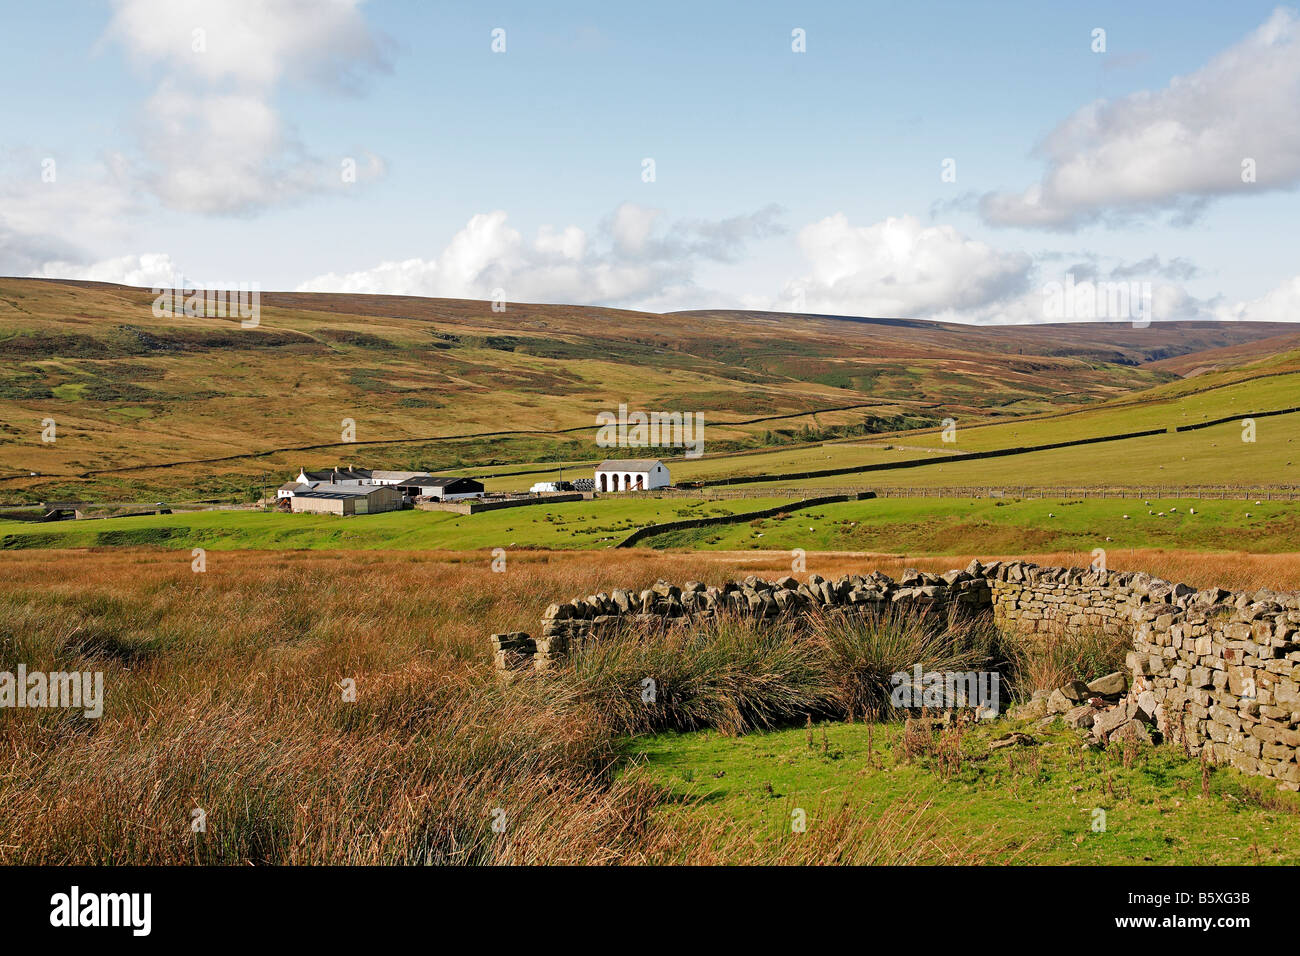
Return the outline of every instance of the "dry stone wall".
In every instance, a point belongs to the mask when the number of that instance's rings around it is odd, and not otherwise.
[[[1232,592],[1219,588],[1198,589],[1140,573],[1040,566],[1023,561],[972,562],[967,568],[940,574],[908,570],[896,581],[879,572],[829,580],[813,573],[803,583],[790,576],[768,581],[753,576],[717,588],[690,581],[681,587],[662,581],[645,590],[616,589],[549,606],[543,616],[539,638],[526,633],[494,634],[491,639],[497,666],[508,675],[555,669],[577,643],[605,635],[627,621],[686,625],[725,611],[773,618],[833,607],[937,613],[991,613],[1000,625],[1037,635],[1100,632],[1122,636],[1133,644],[1126,663],[1131,676],[1125,710],[1147,714],[1165,739],[1249,773],[1269,777],[1285,788],[1300,791],[1300,592]]]

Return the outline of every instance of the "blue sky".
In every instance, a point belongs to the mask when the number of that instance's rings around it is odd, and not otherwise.
[[[339,0],[55,0],[6,10],[7,54],[1,63],[0,274],[90,277],[154,286],[179,273],[200,283],[257,282],[264,289],[298,288],[581,302],[652,309],[746,307],[983,321],[1042,321],[1042,286],[1059,278],[1148,281],[1156,287],[1156,318],[1292,318],[1300,303],[1300,269],[1290,237],[1300,204],[1300,15],[1271,3],[668,3],[450,4]],[[1240,182],[1239,162],[1257,163],[1256,181]],[[806,31],[806,53],[792,50],[793,29]],[[505,53],[491,50],[495,28],[505,29]],[[956,182],[941,179],[943,160],[955,160]],[[1105,52],[1093,52],[1095,28],[1105,29]],[[351,158],[358,176],[344,183],[341,164]],[[654,159],[654,182],[643,181],[644,159]]]

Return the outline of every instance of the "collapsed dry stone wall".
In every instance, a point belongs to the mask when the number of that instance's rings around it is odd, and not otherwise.
[[[549,606],[542,618],[540,637],[521,632],[491,635],[496,665],[503,673],[544,672],[559,666],[575,645],[611,632],[623,622],[636,621],[685,626],[725,611],[772,618],[830,608],[940,613],[991,613],[999,625],[1037,635],[1101,632],[1121,636],[1133,644],[1126,663],[1131,675],[1127,706],[1150,715],[1163,737],[1215,762],[1227,762],[1248,773],[1269,777],[1285,788],[1300,791],[1300,592],[1233,592],[1218,588],[1198,589],[1140,573],[1040,566],[1023,561],[972,562],[967,568],[940,574],[908,570],[896,581],[879,572],[828,580],[813,573],[802,583],[790,576],[768,581],[753,576],[717,588],[692,581],[681,587],[662,581],[645,590],[616,589]]]

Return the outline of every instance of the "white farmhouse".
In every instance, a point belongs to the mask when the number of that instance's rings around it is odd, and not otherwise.
[[[600,492],[610,492],[651,490],[668,486],[671,482],[669,470],[660,460],[626,459],[628,460],[606,460],[595,468],[595,491]]]

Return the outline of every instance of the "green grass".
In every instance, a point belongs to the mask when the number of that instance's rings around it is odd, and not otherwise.
[[[644,525],[681,519],[762,509],[782,503],[779,499],[738,499],[723,501],[641,498],[607,498],[594,501],[520,507],[471,515],[413,510],[347,517],[243,511],[215,511],[44,523],[0,520],[0,549],[154,545],[179,548],[241,549],[248,548],[451,550],[522,547],[543,548],[601,548],[610,546]]]
[[[1200,392],[1189,391],[1194,388],[1212,385],[1220,379],[1180,381],[1123,397],[1111,404],[1055,416],[976,427],[978,420],[958,421],[958,442],[945,445],[938,431],[915,436],[915,444],[969,451],[1047,443],[1142,430],[1189,425],[1215,419],[1295,406],[1300,392],[1300,372],[1225,385]]]
[[[674,481],[683,482],[747,475],[803,471],[863,465],[922,456],[925,452],[883,448],[884,442],[865,437],[857,439],[864,444],[819,444],[688,459],[673,459],[680,449],[647,449],[644,455],[667,461]],[[560,466],[555,463],[537,462],[530,464],[516,464],[483,469],[467,468],[460,471],[483,479],[487,491],[524,491],[536,481],[557,479]],[[564,478],[591,477],[592,463],[612,454],[596,448],[591,458],[580,467],[572,463],[563,463]],[[510,475],[530,468],[537,469],[535,474]],[[641,451],[629,450],[626,455],[641,455]],[[497,471],[506,473],[499,477],[493,475]],[[707,440],[703,449],[709,454]]]
[[[983,486],[1125,487],[1144,486],[1300,485],[1300,413],[1257,419],[1254,443],[1243,442],[1241,424],[1229,423],[1189,432],[1165,434],[988,459],[967,461],[938,461],[906,470],[844,475],[773,483],[782,487],[835,487],[851,484],[920,487]],[[961,440],[955,447],[960,451],[976,451]],[[910,457],[922,457],[925,452],[913,452]],[[756,483],[750,487],[761,488],[768,483]]]
[[[1204,551],[1245,549],[1271,553],[1295,551],[1300,540],[1300,502],[1175,499],[1105,499],[883,498],[834,504],[741,524],[666,533],[643,541],[641,546],[741,550],[870,551],[915,554],[976,554],[1160,547]]]
[[[1300,502],[1174,499],[1097,499],[991,499],[883,498],[834,504],[736,524],[666,533],[641,542],[643,547],[745,550],[865,551],[921,555],[1110,550],[1150,548],[1271,553],[1295,551],[1300,540]],[[154,545],[179,548],[471,550],[496,548],[607,549],[639,527],[681,519],[761,510],[779,505],[784,498],[710,500],[606,497],[591,501],[532,506],[466,516],[443,512],[407,511],[344,518],[322,515],[223,511],[42,523],[0,520],[0,549]]]
[[[1169,404],[1082,412],[1053,419],[958,429],[956,443],[943,444],[938,433],[916,433],[875,440],[868,438],[690,460],[670,460],[669,467],[677,482],[846,468],[900,460],[919,460],[932,462],[905,469],[753,483],[750,488],[873,486],[941,487],[946,486],[1096,486],[1300,485],[1300,413],[1256,419],[1254,442],[1244,443],[1241,423],[1232,422],[1188,432],[1178,432],[980,460],[946,461],[948,455],[1055,442],[1189,423],[1242,411],[1289,407],[1296,402],[1296,376],[1229,387]],[[490,478],[490,490],[523,489],[540,476]],[[569,469],[570,474],[586,473],[586,469]],[[526,466],[516,465],[501,470],[520,470]],[[1227,392],[1240,391],[1230,401]]]
[[[843,806],[877,819],[900,802],[927,802],[947,820],[946,831],[958,841],[990,846],[997,861],[1040,864],[1294,864],[1300,861],[1300,799],[1225,768],[1211,769],[1208,798],[1201,793],[1201,766],[1170,747],[1142,747],[1126,770],[1118,745],[1105,752],[1082,751],[1079,734],[1060,728],[1042,731],[1001,720],[974,728],[962,737],[960,770],[945,769],[931,754],[903,760],[900,724],[821,724],[811,732],[802,728],[729,737],[713,731],[663,734],[634,740],[627,751],[640,765],[630,772],[669,790],[675,801],[664,811],[700,828],[722,821],[748,828],[757,842],[790,838],[793,811],[804,810],[809,834]],[[1042,744],[989,752],[988,743],[1014,726],[1031,732]],[[1094,808],[1106,811],[1104,832],[1093,831]]]

